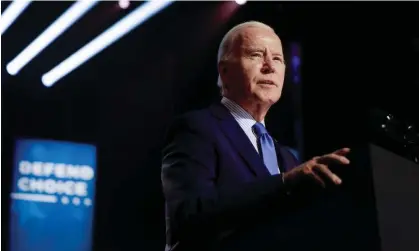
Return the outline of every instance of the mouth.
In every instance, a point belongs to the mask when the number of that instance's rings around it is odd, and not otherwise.
[[[262,81],[258,81],[258,84],[266,86],[276,86],[276,85],[273,81],[267,80],[260,80]]]

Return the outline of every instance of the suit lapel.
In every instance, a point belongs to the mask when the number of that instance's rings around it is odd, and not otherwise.
[[[238,151],[242,158],[247,162],[248,166],[253,173],[257,176],[269,176],[270,174],[259,155],[245,133],[237,122],[234,118],[230,113],[226,107],[219,103],[216,103],[210,107],[210,109],[214,115],[219,119],[219,124],[221,129],[226,136]]]

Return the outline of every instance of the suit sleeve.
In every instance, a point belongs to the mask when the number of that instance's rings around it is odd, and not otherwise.
[[[162,170],[162,182],[171,229],[179,235],[188,235],[201,229],[219,231],[233,229],[243,223],[249,224],[252,218],[266,216],[272,211],[278,210],[276,205],[287,197],[281,174],[271,176],[252,182],[220,188],[216,186],[217,160],[217,152],[207,133],[202,130],[186,119],[178,119],[169,130],[165,147],[163,151]]]

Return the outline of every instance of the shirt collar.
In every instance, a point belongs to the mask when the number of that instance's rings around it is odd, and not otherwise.
[[[243,108],[238,104],[232,100],[227,98],[228,97],[222,97],[221,103],[227,107],[227,108],[230,112],[235,118],[237,120],[245,120],[250,122],[251,120],[252,127],[257,121],[252,117],[253,116],[249,113]],[[262,123],[264,127],[265,125],[265,121],[263,120],[259,123]]]

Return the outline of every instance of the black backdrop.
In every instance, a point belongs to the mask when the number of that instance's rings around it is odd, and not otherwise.
[[[94,143],[98,148],[98,173],[95,228],[95,250],[162,250],[164,243],[163,199],[160,188],[160,151],[165,128],[175,115],[191,109],[203,107],[218,98],[216,64],[216,51],[221,37],[232,25],[249,20],[262,21],[274,27],[286,45],[294,41],[301,43],[303,56],[302,79],[304,151],[307,158],[346,145],[361,146],[368,136],[364,126],[367,112],[370,107],[380,107],[415,121],[419,119],[414,111],[418,104],[416,96],[419,92],[417,71],[419,58],[413,47],[413,39],[418,37],[418,3],[268,3],[250,2],[234,11],[233,3],[211,2],[202,3],[177,2],[104,51],[51,88],[45,88],[40,81],[41,75],[127,12],[117,9],[114,2],[103,2],[61,37],[15,77],[8,76],[4,65],[70,4],[66,2],[37,2],[2,36],[2,197],[3,209],[7,208],[9,201],[11,171],[14,139],[20,137],[40,137]],[[283,101],[270,116],[269,125],[274,128],[284,120],[283,111],[292,103]],[[3,210],[2,228],[7,229],[7,210]],[[283,141],[293,144],[293,139],[286,138],[275,128]],[[7,231],[3,231],[3,241],[7,239]],[[2,2],[2,11],[8,6]]]

